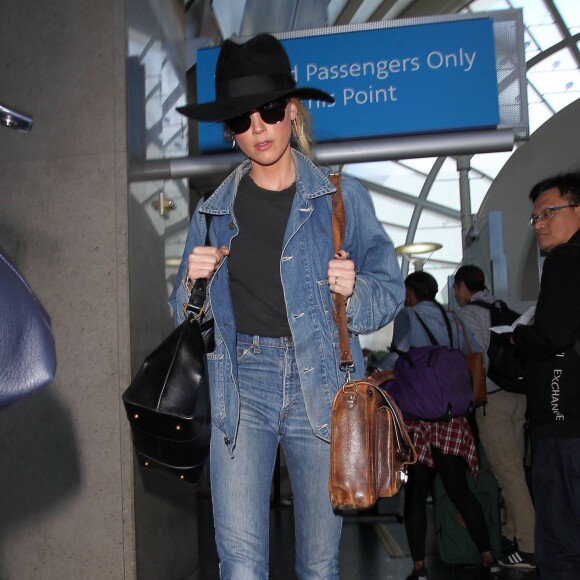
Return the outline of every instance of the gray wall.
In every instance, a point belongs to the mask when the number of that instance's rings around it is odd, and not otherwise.
[[[0,22],[0,100],[35,116],[33,131],[29,135],[0,128],[0,188],[3,206],[0,215],[0,246],[22,271],[51,316],[57,348],[58,366],[55,382],[38,394],[0,412],[0,579],[131,578],[133,569],[133,540],[130,444],[118,392],[129,378],[128,304],[123,1],[103,2],[4,0]]]
[[[147,31],[149,38],[168,47],[183,46],[183,4],[176,0],[110,0],[106,2],[56,0],[48,4],[22,0],[5,0],[0,21],[0,102],[34,116],[34,127],[28,135],[0,127],[0,249],[17,265],[51,316],[57,349],[58,369],[54,383],[36,395],[0,411],[0,580],[98,580],[102,579],[189,580],[198,577],[196,488],[134,467],[130,434],[121,396],[144,355],[155,347],[173,325],[167,300],[164,227],[187,216],[187,200],[179,200],[179,216],[166,221],[152,210],[149,197],[159,190],[175,191],[174,184],[152,183],[128,188],[127,117],[143,108],[146,95],[126,83],[127,30]],[[159,123],[148,133],[143,126],[136,129],[145,137],[141,145],[165,156],[160,135],[165,125]],[[172,54],[179,75],[182,57]],[[155,69],[149,78],[162,75]]]
[[[58,367],[55,381],[43,391],[0,412],[0,580],[133,578],[134,558],[131,445],[119,394],[130,378],[129,353],[126,150],[124,58],[125,50],[124,1],[98,2],[59,0],[47,3],[30,0],[3,0],[0,22],[0,101],[34,116],[33,132],[26,134],[0,127],[0,247],[18,266],[51,316],[57,349]]]
[[[127,181],[126,40],[127,16],[155,22],[155,14],[165,14],[163,25],[156,28],[159,42],[165,34],[183,36],[179,2],[173,2],[170,20],[167,2],[132,2],[128,10],[124,0],[101,2],[58,0],[46,4],[24,0],[4,0],[0,22],[0,102],[34,116],[33,132],[26,134],[0,127],[0,248],[16,264],[50,314],[57,346],[58,368],[55,381],[43,391],[0,412],[0,580],[86,580],[133,578],[163,580],[197,578],[195,495],[192,487],[134,469],[130,433],[120,398],[144,352],[151,350],[172,325],[167,305],[163,238],[129,192]]]
[[[47,4],[30,0],[3,0],[0,22],[0,102],[35,117],[32,132],[25,134],[0,127],[0,249],[17,265],[51,316],[57,349],[58,367],[55,381],[40,393],[0,411],[0,580],[98,580],[102,579],[179,580],[198,578],[196,501],[193,487],[134,468],[130,432],[120,397],[144,353],[154,348],[173,323],[167,305],[164,241],[142,205],[136,204],[127,182],[126,32],[131,20],[157,22],[158,41],[169,35],[173,44],[183,37],[183,3],[154,0],[109,1],[55,0]],[[150,184],[153,192],[164,184]]]

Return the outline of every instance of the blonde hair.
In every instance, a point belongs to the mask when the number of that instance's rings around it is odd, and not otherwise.
[[[292,134],[299,150],[309,158],[312,158],[311,151],[314,142],[314,137],[311,125],[311,120],[309,112],[299,99],[293,97],[291,100],[296,107],[297,113],[295,118],[292,122]]]

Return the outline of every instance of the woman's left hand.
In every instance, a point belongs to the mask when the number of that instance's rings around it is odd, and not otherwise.
[[[335,259],[329,261],[327,273],[329,285],[331,292],[339,294],[346,298],[350,297],[353,293],[356,279],[355,266],[354,262],[348,258],[348,253],[342,249],[338,254],[335,254]]]

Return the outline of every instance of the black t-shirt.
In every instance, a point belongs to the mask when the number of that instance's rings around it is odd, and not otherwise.
[[[239,227],[239,233],[232,241],[230,254],[228,258],[230,286],[237,331],[247,334],[272,337],[289,336],[290,332],[280,274],[280,264],[284,234],[296,189],[296,183],[281,191],[272,191],[261,188],[246,174],[240,181],[234,205],[234,214]]]

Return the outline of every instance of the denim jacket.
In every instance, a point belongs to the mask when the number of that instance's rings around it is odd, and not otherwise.
[[[336,190],[328,178],[330,170],[315,165],[299,152],[293,150],[296,173],[296,192],[285,232],[280,263],[280,273],[308,417],[315,434],[325,440],[329,440],[331,403],[338,388],[345,380],[344,373],[339,370],[338,332],[333,317],[333,304],[327,278],[328,261],[333,258],[331,194]],[[392,242],[376,218],[369,193],[356,179],[343,175],[342,190],[346,215],[346,228],[343,246],[356,265],[356,286],[347,308],[349,335],[354,362],[351,377],[364,376],[365,368],[357,334],[375,332],[394,318],[404,299],[404,288]],[[208,298],[214,321],[215,349],[207,357],[211,388],[212,420],[224,432],[224,440],[232,455],[235,445],[239,415],[239,394],[237,380],[236,329],[229,285],[228,260],[225,256],[208,285]],[[233,211],[234,201],[240,179],[250,168],[250,161],[245,161],[232,172],[208,199],[199,203],[192,218],[175,287],[169,299],[178,324],[184,320],[183,306],[188,300],[188,293],[185,285],[187,258],[194,246],[203,245],[206,233],[205,214],[212,214],[210,229],[210,245],[231,247],[231,241],[239,231]]]

